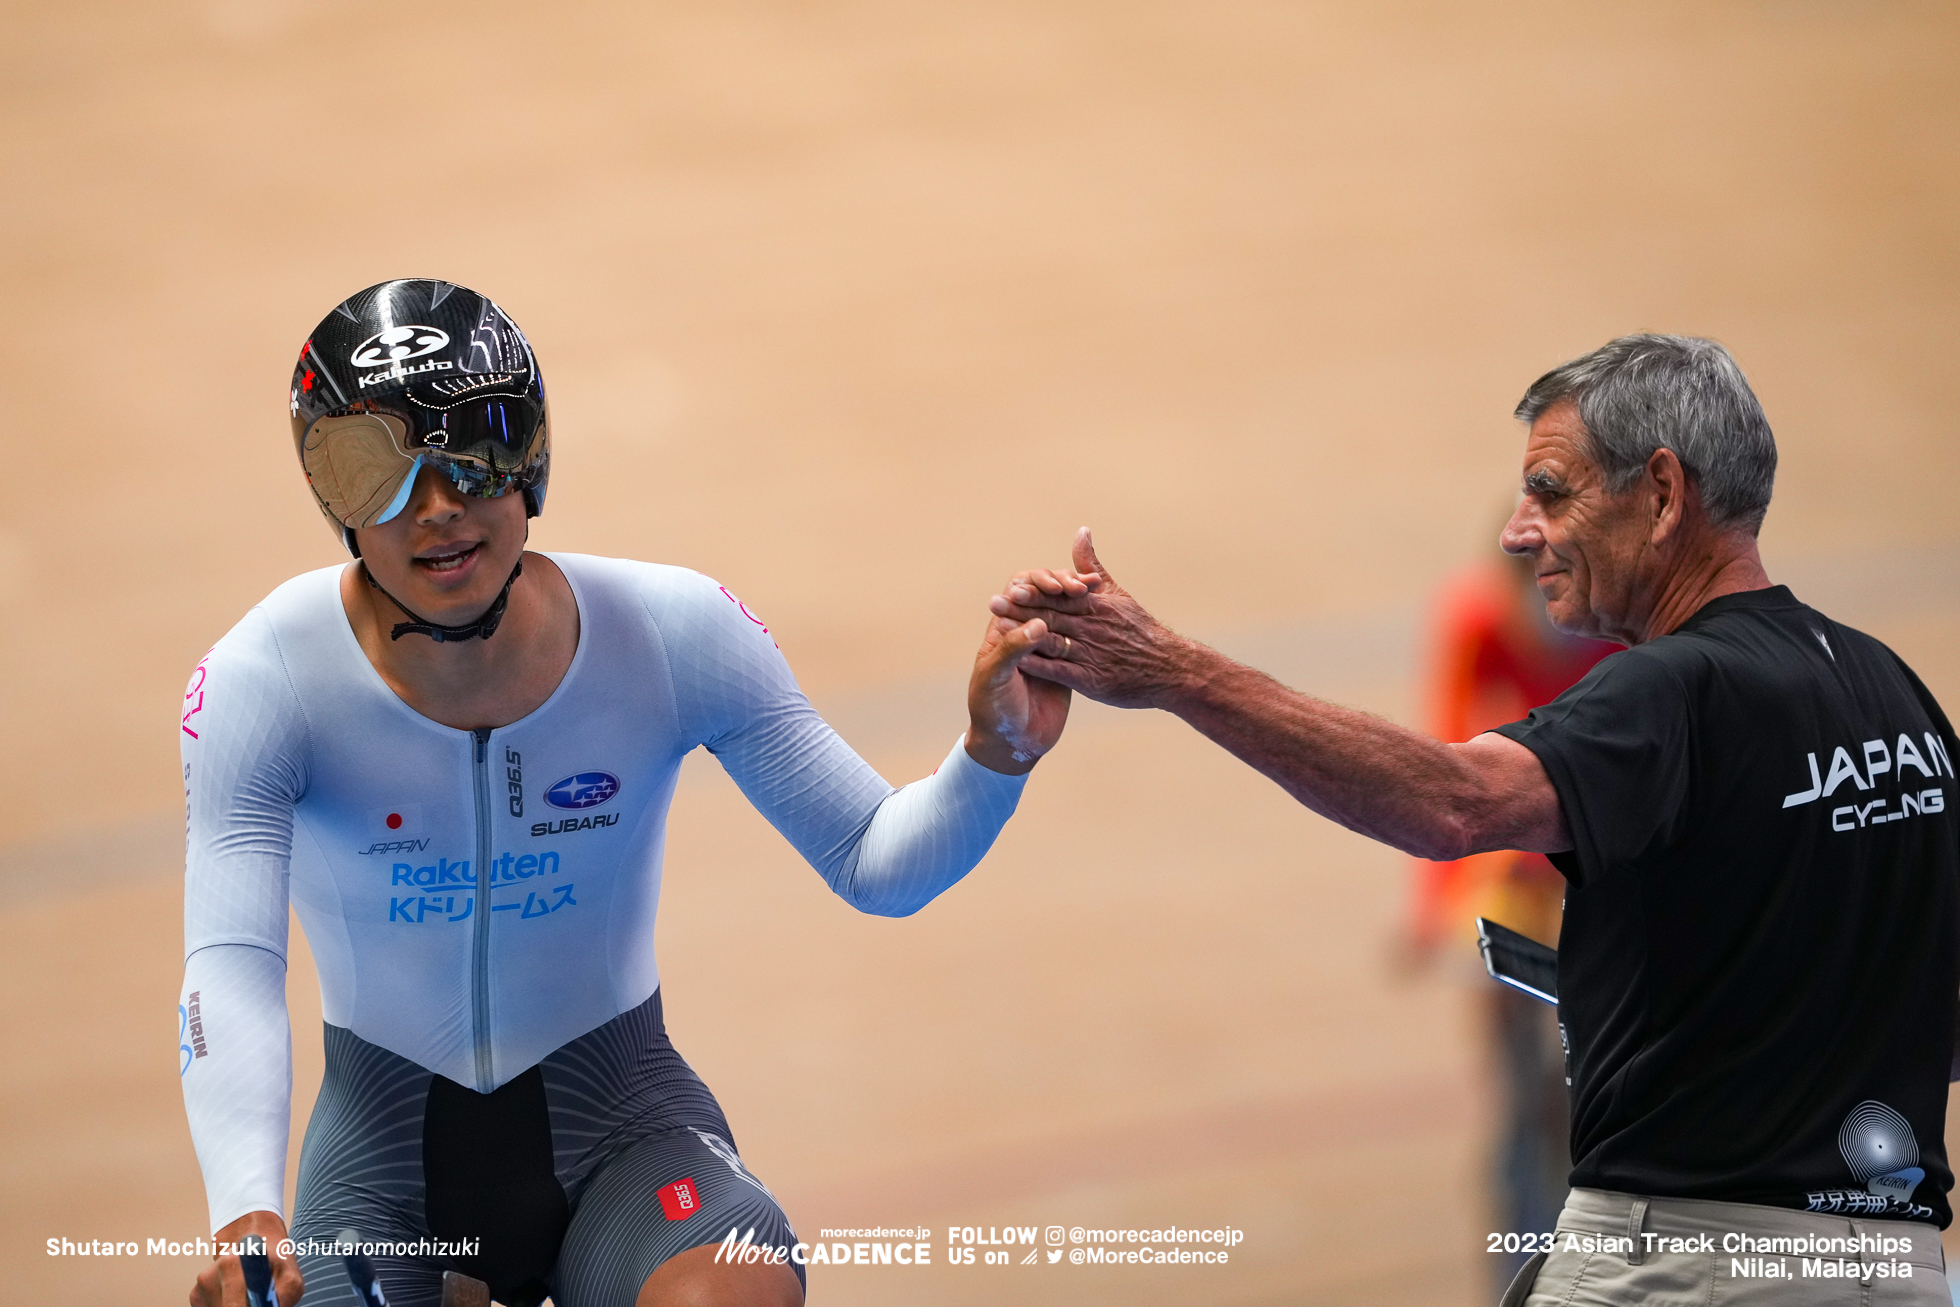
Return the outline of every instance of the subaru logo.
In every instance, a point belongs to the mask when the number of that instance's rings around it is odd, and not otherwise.
[[[583,809],[603,805],[619,791],[619,780],[609,773],[595,771],[575,774],[551,785],[544,795],[550,805],[563,809]]]

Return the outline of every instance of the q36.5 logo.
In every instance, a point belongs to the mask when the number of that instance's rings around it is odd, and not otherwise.
[[[611,774],[595,771],[575,774],[552,785],[545,793],[546,802],[560,809],[583,809],[599,806],[610,800],[619,791],[619,780]]]
[[[387,329],[369,338],[353,351],[349,361],[357,368],[379,367],[414,359],[433,353],[449,344],[450,338],[447,333],[437,328],[420,325],[402,325]]]

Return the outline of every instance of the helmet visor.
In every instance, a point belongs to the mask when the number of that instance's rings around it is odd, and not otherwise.
[[[383,401],[362,401],[349,410],[324,416],[312,424],[301,441],[301,460],[314,492],[329,516],[350,529],[372,526],[388,521],[405,506],[415,470],[425,463],[442,471],[463,493],[482,498],[496,497],[523,483],[543,452],[546,436],[543,405],[527,397],[504,395],[478,396],[443,407],[405,393]]]

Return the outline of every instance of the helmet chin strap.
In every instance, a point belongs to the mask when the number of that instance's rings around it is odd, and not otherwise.
[[[412,620],[393,625],[391,638],[398,641],[406,634],[419,634],[427,636],[437,643],[460,641],[476,638],[487,640],[495,633],[505,614],[512,585],[522,572],[521,556],[496,598],[480,617],[471,623],[456,625],[444,625],[426,621],[409,609],[377,582],[363,560],[362,569],[368,583]]]

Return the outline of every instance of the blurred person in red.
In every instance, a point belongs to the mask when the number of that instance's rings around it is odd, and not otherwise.
[[[1451,578],[1436,598],[1426,690],[1431,731],[1441,741],[1463,743],[1551,701],[1619,646],[1561,633],[1548,619],[1528,558],[1506,555],[1468,567]],[[1485,982],[1475,990],[1484,1044],[1496,1084],[1495,1138],[1489,1173],[1492,1229],[1523,1231],[1552,1229],[1567,1196],[1569,1113],[1555,1010],[1515,989]],[[1557,945],[1564,879],[1542,854],[1500,849],[1447,862],[1416,860],[1406,943],[1410,961],[1423,965],[1447,954],[1474,956],[1475,918],[1487,917],[1551,946]],[[1500,1291],[1514,1277],[1528,1253],[1501,1254],[1494,1269]]]

